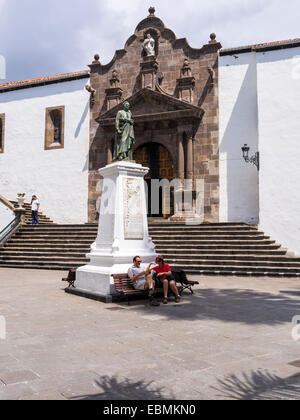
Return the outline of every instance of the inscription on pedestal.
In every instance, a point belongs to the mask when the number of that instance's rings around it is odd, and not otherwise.
[[[139,179],[131,178],[126,178],[123,180],[124,202],[124,239],[143,240],[144,238],[143,218],[143,214],[142,197],[143,192],[142,184],[143,180]]]

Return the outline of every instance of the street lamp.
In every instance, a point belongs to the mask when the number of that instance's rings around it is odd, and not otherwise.
[[[250,147],[246,144],[242,147],[243,157],[246,163],[250,163],[254,164],[257,168],[259,171],[260,167],[259,156],[259,152],[256,152],[253,156],[249,158],[249,155]]]

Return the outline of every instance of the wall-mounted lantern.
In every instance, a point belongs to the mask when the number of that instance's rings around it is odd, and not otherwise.
[[[258,170],[260,169],[259,152],[256,152],[253,156],[249,158],[249,155],[250,147],[246,144],[242,147],[243,157],[246,163],[250,163],[254,164],[257,168]]]

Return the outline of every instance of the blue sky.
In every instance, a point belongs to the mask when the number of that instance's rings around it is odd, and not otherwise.
[[[91,62],[95,53],[99,52],[103,65],[111,60],[116,49],[121,49],[134,30],[139,21],[147,16],[149,6],[156,7],[156,15],[162,19],[167,27],[173,30],[178,37],[186,37],[192,47],[199,48],[209,40],[209,34],[214,31],[224,48],[300,37],[299,21],[300,11],[300,0],[215,0],[211,2],[207,0],[151,0],[147,3],[143,0],[132,0],[125,2],[118,0],[0,0],[0,54],[6,58],[6,80],[11,81],[87,69],[86,65]]]

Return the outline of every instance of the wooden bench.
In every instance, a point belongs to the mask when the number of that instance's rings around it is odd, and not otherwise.
[[[70,269],[68,275],[68,277],[67,278],[63,278],[62,281],[64,282],[68,282],[69,284],[68,288],[69,287],[71,287],[75,288],[75,284],[74,284],[76,280],[76,269],[74,268],[75,269]]]
[[[148,290],[135,290],[133,284],[132,279],[131,281],[127,274],[113,274],[112,276],[114,280],[114,284],[116,293],[116,297],[117,297],[121,300],[122,298],[127,300],[128,306],[130,298],[141,297],[148,298]],[[163,288],[155,288],[155,296],[163,296]],[[180,296],[184,288],[181,286],[179,286],[178,289]]]

